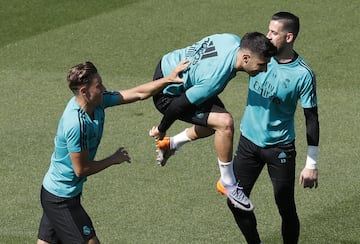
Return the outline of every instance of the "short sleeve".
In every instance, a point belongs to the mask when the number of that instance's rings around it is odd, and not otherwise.
[[[103,104],[104,108],[119,105],[120,97],[120,95],[118,91],[105,91],[103,94]]]
[[[80,129],[80,124],[78,123],[73,123],[71,124],[72,125],[68,124],[68,128],[63,128],[65,129],[64,133],[64,137],[66,141],[67,148],[69,152],[79,152],[83,150],[87,149],[87,145],[85,143],[81,143],[81,138],[85,138],[84,131]]]
[[[303,108],[312,108],[317,106],[316,84],[316,78],[314,73],[312,72],[308,72],[305,77],[304,80],[300,89],[300,100]]]

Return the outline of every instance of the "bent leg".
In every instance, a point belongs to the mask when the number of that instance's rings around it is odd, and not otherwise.
[[[227,199],[227,204],[233,215],[236,223],[244,236],[248,244],[260,244],[261,242],[257,229],[257,223],[255,215],[253,211],[244,211],[240,209],[235,207],[229,199]]]
[[[233,150],[233,146],[234,124],[233,119],[230,113],[228,113],[224,108],[224,112],[210,112],[208,119],[208,126],[215,131],[214,142],[215,149],[218,157],[220,161],[224,162],[228,162],[232,161]]]
[[[211,128],[207,127],[198,125],[193,125],[193,126],[187,129],[186,133],[189,138],[193,141],[197,139],[204,138],[208,137],[214,134],[215,132],[216,131]]]
[[[250,196],[252,189],[264,166],[264,162],[262,162],[257,153],[260,149],[260,148],[244,137],[240,136],[239,142],[235,153],[233,161],[234,167],[234,173],[236,177],[246,196]],[[228,206],[232,213],[236,223],[244,236],[248,244],[258,244],[261,242],[257,228],[257,222],[256,217],[254,212],[248,212],[234,207],[228,199]]]

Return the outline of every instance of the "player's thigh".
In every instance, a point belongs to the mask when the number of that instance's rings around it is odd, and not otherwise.
[[[82,206],[80,202],[80,196],[68,199],[55,196],[43,189],[42,203],[44,211],[55,231],[57,237],[64,243],[82,243],[86,242],[96,236],[95,230],[93,226],[92,222],[90,218]]]
[[[296,160],[296,154],[295,143],[294,142],[284,145],[279,145],[275,147],[264,149],[267,160],[268,172],[272,182],[274,195],[275,199],[280,211],[282,212],[287,209],[294,208],[294,192]]]
[[[234,122],[231,114],[225,110],[222,111],[212,112],[209,113],[207,123],[208,121],[208,126],[214,129],[214,130],[227,129],[231,129],[233,132],[234,126]]]
[[[290,143],[282,145],[278,145],[270,148],[266,148],[262,150],[262,155],[267,163],[268,168],[268,172],[271,179],[277,181],[293,181],[295,177],[296,155],[295,142]]]
[[[38,233],[38,244],[43,243],[48,243],[59,244],[60,242],[61,241],[57,238],[55,230],[53,226],[45,213],[43,213],[42,218],[41,217]]]
[[[173,100],[176,96],[171,96],[161,93],[159,93],[153,96],[153,101],[156,108],[160,113],[164,114],[169,105],[171,104]]]
[[[217,124],[221,124],[220,117],[220,116],[224,118],[225,118],[225,116],[232,119],[231,115],[229,114],[221,100],[216,96],[211,98],[202,104],[198,106],[188,110],[187,112],[180,116],[180,120],[197,125],[214,128],[213,127]],[[223,116],[220,115],[223,114]]]
[[[221,100],[216,96],[201,104],[188,109],[185,113],[181,114],[178,119],[185,122],[192,124],[206,127],[210,127],[212,128],[225,123],[226,122],[232,125],[233,121],[231,116],[225,108]],[[165,112],[168,107],[177,96],[168,95],[160,93],[153,96],[155,106],[161,113],[165,113]]]

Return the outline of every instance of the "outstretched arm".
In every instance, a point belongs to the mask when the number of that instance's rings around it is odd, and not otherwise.
[[[306,122],[306,128],[308,148],[306,164],[300,175],[299,182],[301,184],[303,184],[304,188],[308,187],[310,188],[314,187],[317,188],[318,184],[318,169],[317,165],[318,155],[319,133],[320,129],[319,130],[318,111],[317,107],[313,108],[308,108],[304,109],[304,113]]]
[[[120,95],[120,99],[119,104],[131,103],[139,100],[143,100],[148,98],[154,95],[160,91],[163,87],[170,83],[181,83],[184,81],[178,75],[189,66],[189,60],[183,60],[177,65],[169,76],[160,79],[155,81],[148,82],[138,86],[125,90],[119,91]]]

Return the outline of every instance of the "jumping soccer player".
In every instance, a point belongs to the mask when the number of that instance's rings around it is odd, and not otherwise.
[[[222,194],[227,195],[235,207],[248,211],[253,210],[253,204],[243,193],[234,176],[232,159],[233,155],[233,136],[234,132],[233,119],[218,96],[223,91],[230,80],[235,77],[238,71],[243,71],[252,76],[267,70],[267,64],[277,50],[263,34],[256,32],[246,33],[242,38],[232,34],[217,34],[208,36],[188,47],[173,51],[163,56],[154,74],[154,80],[159,79],[170,72],[180,60],[187,58],[191,64],[182,74],[183,84],[168,85],[159,93],[153,97],[154,103],[158,110],[163,113],[163,117],[159,125],[152,128],[149,134],[158,140],[158,163],[163,166],[167,160],[182,144],[195,139],[207,137],[214,134],[214,143],[218,158],[218,163],[220,170],[220,177],[219,184],[222,188]],[[174,138],[165,137],[166,131],[172,124],[177,119],[193,124],[193,126]]]

